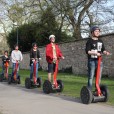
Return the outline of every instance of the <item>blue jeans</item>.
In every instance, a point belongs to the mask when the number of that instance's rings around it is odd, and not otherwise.
[[[30,79],[34,78],[33,77],[34,68],[34,64],[32,63],[30,67]],[[38,79],[38,65],[39,65],[37,61],[36,66],[36,76]]]
[[[92,87],[93,79],[95,75],[96,70],[98,62],[98,60],[96,59],[89,59],[88,62],[88,86],[92,91]],[[103,67],[103,63],[101,61],[100,68],[100,73],[99,84],[100,84],[102,72]]]
[[[16,63],[13,63],[12,66],[12,78],[14,76],[15,66],[16,68]],[[18,75],[19,71],[19,62],[18,65],[16,76],[18,79],[18,77],[19,73]]]
[[[4,75],[4,72],[5,68],[3,62],[2,64],[2,75]]]

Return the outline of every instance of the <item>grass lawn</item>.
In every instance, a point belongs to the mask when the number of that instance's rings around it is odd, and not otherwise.
[[[77,76],[72,74],[60,73],[59,72],[58,79],[61,79],[63,81],[64,85],[64,89],[62,93],[63,94],[67,96],[76,97],[74,98],[79,98],[80,96],[80,91],[82,87],[82,86],[87,84],[87,76]],[[109,100],[107,103],[107,104],[112,105],[114,106],[114,78],[102,78],[102,79],[101,83],[107,85],[110,93]],[[24,87],[24,82],[26,77],[30,77],[29,76],[30,71],[28,70],[20,70],[21,79],[21,83]],[[42,79],[43,83],[46,78],[47,80],[47,72],[39,71],[39,75]],[[9,72],[11,72],[10,70]]]

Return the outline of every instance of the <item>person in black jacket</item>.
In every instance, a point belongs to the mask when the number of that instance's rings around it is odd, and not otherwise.
[[[33,65],[35,64],[33,64],[35,60],[37,61],[36,66],[36,76],[38,79],[38,69],[39,61],[41,58],[40,57],[40,53],[38,49],[38,47],[36,43],[33,43],[32,48],[30,52],[30,78],[32,81],[33,77],[33,70],[34,66]]]
[[[8,61],[9,63],[10,59],[8,55],[8,51],[4,51],[4,55],[2,57],[2,74],[4,74],[5,66],[6,61]]]
[[[98,60],[98,56],[101,56],[102,53],[107,55],[111,54],[105,50],[105,47],[103,41],[99,38],[100,34],[100,30],[99,27],[94,26],[94,27],[91,28],[91,38],[89,38],[86,44],[86,51],[88,58],[88,86],[91,90],[92,88],[93,77],[94,77],[97,66]],[[101,77],[103,65],[102,61],[100,67],[101,71],[100,69],[100,74],[99,85],[100,83]]]

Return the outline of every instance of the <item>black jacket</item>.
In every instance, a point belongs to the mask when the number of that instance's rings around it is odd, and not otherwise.
[[[2,56],[2,63],[5,64],[7,60],[8,62],[10,59],[9,55],[7,58],[4,56]]]
[[[95,40],[94,40],[91,38],[89,38],[86,44],[86,49],[85,50],[87,55],[88,55],[88,59],[92,58],[90,57],[92,56],[87,53],[89,52],[87,51],[96,50],[100,53],[103,53],[101,52],[105,51],[105,49],[103,41],[101,39]]]
[[[34,51],[33,49],[31,49],[30,54],[30,67],[32,63],[32,59],[34,58],[35,60],[36,58],[39,59],[40,57],[40,53],[38,49],[36,50],[38,51]]]

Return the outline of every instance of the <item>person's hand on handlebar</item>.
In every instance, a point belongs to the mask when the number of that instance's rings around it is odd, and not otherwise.
[[[41,60],[41,58],[38,59]]]
[[[65,59],[65,57],[63,56],[60,58]]]
[[[106,55],[110,55],[110,52],[106,51],[102,52]]]
[[[36,61],[34,60],[36,59],[32,59],[32,62]]]
[[[19,63],[19,60],[16,60],[17,63]]]
[[[100,55],[102,54],[97,52],[96,55],[98,56],[102,56]]]

